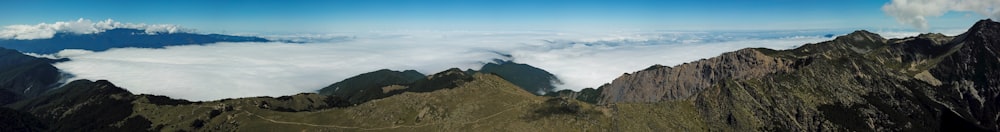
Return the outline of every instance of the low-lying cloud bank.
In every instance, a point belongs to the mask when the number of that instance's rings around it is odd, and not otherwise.
[[[15,39],[22,40],[41,39],[52,38],[57,33],[93,34],[103,32],[107,30],[119,28],[126,28],[144,30],[147,34],[166,33],[191,32],[194,30],[179,27],[175,25],[159,24],[147,24],[141,23],[137,24],[131,23],[125,23],[117,22],[111,19],[95,22],[88,19],[81,18],[75,21],[57,22],[50,24],[46,23],[42,23],[34,25],[13,25],[5,26],[0,32],[0,39]]]
[[[71,58],[67,61],[54,65],[64,71],[76,75],[74,79],[107,79],[135,93],[156,94],[191,100],[206,100],[258,96],[277,96],[314,91],[351,76],[380,69],[406,70],[413,69],[426,74],[431,74],[454,67],[465,69],[477,69],[493,59],[504,59],[535,66],[553,73],[565,83],[556,89],[579,89],[599,86],[610,81],[624,73],[637,71],[654,64],[661,64],[670,66],[713,56],[747,47],[762,47],[778,49],[794,48],[799,45],[829,40],[827,34],[845,34],[850,31],[778,31],[756,32],[657,32],[570,33],[540,31],[536,32],[382,32],[315,35],[304,37],[293,35],[281,35],[265,36],[274,39],[288,38],[295,39],[305,39],[307,43],[220,43],[204,45],[170,46],[163,49],[119,48],[101,52],[90,52],[78,50],[68,50],[52,55],[35,55],[56,58]],[[893,32],[897,34],[911,34],[908,32]]]

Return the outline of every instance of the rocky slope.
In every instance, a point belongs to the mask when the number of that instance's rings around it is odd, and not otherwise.
[[[966,34],[951,37],[935,34],[926,34],[908,38],[887,40],[867,31],[859,31],[825,42],[804,45],[795,49],[778,51],[767,49],[746,49],[724,54],[719,57],[684,64],[671,68],[655,66],[649,69],[621,76],[603,89],[602,102],[619,109],[649,108],[649,105],[681,105],[649,109],[666,112],[697,113],[694,121],[656,120],[677,125],[640,125],[635,127],[650,130],[669,128],[720,130],[852,131],[997,130],[997,98],[998,52],[994,51],[999,43],[997,37],[1000,23],[984,20],[976,23]],[[668,115],[660,118],[682,118],[690,115]],[[725,59],[735,57],[739,59]]]
[[[796,64],[800,64],[804,60],[777,58],[768,56],[754,49],[745,49],[737,51],[725,53],[717,57],[701,60],[672,67],[657,65],[652,66],[644,70],[629,74],[625,74],[614,80],[608,85],[602,86],[604,95],[602,100],[606,102],[653,102],[667,100],[686,99],[701,91],[727,79],[738,79],[755,78],[774,73],[791,71]]]
[[[1000,129],[1000,118],[1000,89],[1000,36],[1000,23],[985,20],[979,22],[964,34],[957,37],[950,43],[954,48],[951,55],[942,57],[939,63],[927,71],[931,74],[924,80],[938,89],[951,93],[936,96],[944,105],[964,119],[971,121],[981,126],[994,130]]]

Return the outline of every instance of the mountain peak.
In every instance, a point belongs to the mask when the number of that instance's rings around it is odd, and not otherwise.
[[[849,38],[853,40],[862,40],[866,39],[875,40],[885,40],[880,35],[870,32],[866,30],[857,30],[845,35],[840,37],[844,37]]]
[[[995,35],[992,33],[996,33],[1000,32],[1000,23],[994,21],[990,19],[984,19],[975,23],[966,33],[967,34],[975,36],[988,36]]]
[[[922,34],[917,35],[918,38],[935,38],[946,37],[948,36],[940,33],[924,33]]]
[[[980,27],[980,25],[995,25],[1000,24],[1000,23],[997,22],[992,20],[993,19],[985,19],[977,21],[973,27],[973,28]]]

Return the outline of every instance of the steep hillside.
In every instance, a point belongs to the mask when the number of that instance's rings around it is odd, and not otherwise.
[[[796,64],[797,59],[786,59],[767,56],[760,52],[752,49],[746,49],[733,52],[725,53],[717,57],[683,64],[675,67],[670,67],[655,65],[642,71],[624,75],[614,80],[608,85],[604,86],[602,91],[605,95],[602,101],[609,102],[654,102],[664,100],[686,99],[701,91],[727,79],[755,78],[774,73],[791,71]]]
[[[561,84],[561,81],[554,75],[544,70],[525,64],[521,64],[510,61],[497,60],[494,62],[485,64],[479,71],[480,72],[495,74],[528,91],[540,95],[546,93],[555,91],[554,85]]]
[[[494,130],[552,131],[573,129],[582,130],[600,130],[610,128],[608,111],[586,103],[564,98],[548,98],[534,95],[492,74],[475,73],[468,75],[456,68],[430,76],[427,80],[435,82],[449,82],[454,85],[431,85],[436,86],[451,86],[432,91],[422,92],[408,92],[358,105],[350,105],[347,101],[335,96],[324,96],[316,94],[302,94],[275,98],[265,97],[230,99],[208,102],[191,102],[150,95],[134,95],[103,80],[94,82],[83,80],[75,81],[53,92],[8,106],[15,109],[28,112],[51,123],[50,130],[59,131],[77,130],[100,131],[298,131],[391,131]]]
[[[333,131],[465,131],[552,131],[572,129],[580,129],[599,130],[608,126],[607,121],[598,109],[584,103],[568,100],[555,99],[547,102],[545,98],[533,95],[496,76],[487,74],[474,74],[472,80],[461,84],[454,88],[422,93],[406,93],[372,101],[358,106],[304,113],[289,113],[248,109],[243,113],[238,113],[234,119],[244,121],[238,129],[243,130],[296,131],[300,130]],[[570,109],[562,112],[563,108]]]
[[[0,115],[3,115],[3,118],[0,118],[0,131],[22,132],[29,131],[41,131],[48,130],[47,122],[44,122],[36,117],[30,113],[20,111],[2,107],[0,107]]]
[[[52,60],[34,57],[22,54],[14,50],[0,48],[0,105],[8,104],[26,98],[37,96],[59,85],[57,83],[62,76],[58,69],[50,64],[58,60]]]
[[[509,61],[503,61],[497,60],[496,62],[488,63],[483,66],[479,71],[469,69],[465,71],[458,69],[450,69],[440,73],[426,77],[422,74],[416,71],[408,70],[402,72],[385,69],[357,75],[330,85],[319,90],[319,94],[342,97],[348,100],[353,104],[360,104],[371,100],[383,98],[407,92],[428,92],[458,85],[451,80],[462,78],[467,80],[471,78],[470,74],[481,73],[485,73],[497,75],[521,88],[536,94],[554,92],[554,84],[561,83],[554,75],[543,70],[526,64],[521,64]]]
[[[1000,23],[984,20],[979,22],[966,33],[953,38],[937,34],[927,34],[908,38],[887,40],[867,31],[859,31],[825,42],[804,45],[795,49],[778,51],[767,49],[748,49],[727,53],[717,57],[676,66],[672,68],[655,66],[649,69],[622,76],[603,88],[602,103],[612,105],[619,113],[625,109],[646,108],[661,112],[697,113],[699,121],[683,120],[658,120],[679,125],[641,125],[636,127],[653,130],[667,126],[675,128],[707,128],[712,131],[719,130],[856,131],[994,130],[997,130],[997,74],[997,52],[993,50],[1000,43],[995,35],[1000,31]],[[683,107],[674,106],[655,108],[649,107],[664,103],[690,105]],[[681,118],[688,115],[668,115],[659,118]]]
[[[377,71],[361,74],[333,84],[319,90],[319,94],[343,97],[353,103],[360,103],[375,99],[387,97],[391,95],[392,88],[402,88],[409,84],[416,82],[416,81],[424,78],[424,75],[418,72],[411,70],[400,72],[383,69]]]
[[[48,122],[50,130],[55,131],[77,131],[81,130],[94,131],[133,131],[144,125],[148,125],[144,118],[140,117],[128,117],[133,112],[131,108],[134,105],[130,102],[136,99],[130,92],[115,86],[109,82],[105,81],[99,81],[93,82],[86,80],[79,80],[69,83],[63,87],[35,98],[33,98],[9,105],[12,108],[30,113],[39,118]],[[119,122],[125,123],[115,126],[111,125]]]
[[[932,67],[924,73],[925,81],[934,86],[934,88],[949,93],[935,95],[934,101],[941,101],[948,108],[964,119],[993,130],[1000,130],[1000,101],[1000,66],[1000,23],[984,20],[977,23],[964,34],[956,37],[952,44],[955,48],[950,51],[951,55],[943,57],[938,64]]]

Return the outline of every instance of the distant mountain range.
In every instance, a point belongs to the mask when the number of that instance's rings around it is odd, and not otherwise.
[[[44,39],[21,40],[11,39],[0,39],[0,47],[17,50],[22,52],[44,54],[50,54],[58,52],[64,49],[81,49],[95,51],[103,51],[112,48],[134,47],[139,48],[162,48],[166,46],[200,44],[204,44],[220,42],[268,42],[269,40],[257,37],[251,37],[235,36],[215,34],[175,33],[162,33],[152,34],[148,33],[143,30],[123,28],[117,28],[94,34],[56,33],[52,38]]]
[[[558,79],[543,70],[525,64],[503,61],[488,64],[478,71],[455,68],[429,75],[413,71],[380,70],[355,76],[332,84],[316,93],[306,93],[279,97],[257,97],[194,102],[153,95],[136,95],[107,81],[76,80],[54,89],[28,95],[20,91],[24,85],[1,85],[5,92],[24,95],[0,109],[0,131],[996,131],[1000,129],[1000,61],[1000,24],[991,20],[983,20],[974,24],[966,33],[956,36],[929,34],[897,39],[886,39],[877,34],[861,30],[823,42],[804,45],[795,49],[781,50],[749,48],[675,66],[656,65],[623,75],[603,86],[576,91],[553,91]],[[22,74],[0,74],[0,78],[22,79],[28,82],[53,83],[47,70],[23,70],[28,69],[49,69],[47,63],[59,60],[32,59],[8,50],[0,59],[5,65],[0,65],[0,73],[30,71],[37,71],[46,76],[17,76]]]

